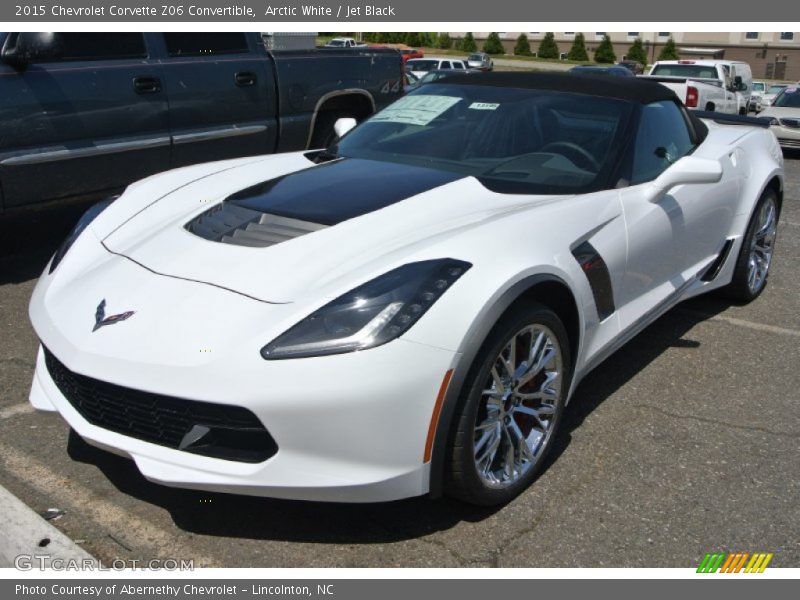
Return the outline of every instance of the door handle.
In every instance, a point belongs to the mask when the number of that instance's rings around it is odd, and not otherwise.
[[[133,78],[133,83],[134,91],[139,94],[144,94],[157,93],[161,91],[161,82],[159,78],[150,76],[142,76]]]
[[[235,84],[240,87],[244,87],[251,86],[255,84],[257,79],[255,73],[247,71],[241,71],[235,73]]]

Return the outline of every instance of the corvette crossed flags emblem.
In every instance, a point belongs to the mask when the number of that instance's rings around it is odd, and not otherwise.
[[[98,304],[95,315],[95,324],[92,330],[93,333],[104,326],[112,325],[125,320],[132,316],[136,311],[128,311],[106,317],[105,314],[106,300],[104,299]]]

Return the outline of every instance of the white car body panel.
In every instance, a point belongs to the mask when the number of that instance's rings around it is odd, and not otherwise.
[[[169,485],[287,498],[361,502],[390,500],[424,494],[430,489],[430,463],[425,456],[430,431],[436,431],[435,406],[449,371],[461,372],[503,307],[509,304],[520,285],[537,277],[556,278],[568,287],[578,308],[579,337],[572,390],[589,371],[634,334],[682,299],[728,284],[734,261],[728,260],[716,278],[707,282],[698,278],[731,239],[734,257],[755,202],[774,178],[782,179],[782,157],[774,137],[768,130],[708,122],[709,135],[693,156],[720,162],[723,178],[717,183],[681,185],[657,194],[652,182],[576,196],[535,196],[492,193],[474,178],[465,177],[335,225],[262,249],[208,241],[186,230],[184,224],[228,196],[251,185],[316,166],[302,153],[240,159],[179,169],[136,183],[88,226],[52,274],[42,274],[31,299],[30,318],[41,341],[71,371],[117,385],[174,397],[247,407],[263,422],[278,445],[278,453],[260,464],[238,463],[171,449],[94,426],[81,416],[53,383],[40,350],[30,402],[41,410],[57,410],[85,440],[132,458],[146,478]],[[263,346],[332,299],[396,267],[410,262],[451,257],[473,265],[402,338],[362,352],[289,360],[264,360],[259,352]],[[601,321],[596,296],[572,251],[582,241],[590,241],[608,267],[615,310]],[[136,311],[125,323],[92,332],[97,304],[105,298],[110,312]],[[516,240],[500,252],[496,244]]]

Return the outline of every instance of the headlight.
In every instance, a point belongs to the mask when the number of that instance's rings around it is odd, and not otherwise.
[[[91,222],[108,206],[119,196],[113,196],[95,204],[84,213],[75,226],[53,256],[48,273],[52,273],[56,268],[75,241]]]
[[[399,267],[368,282],[335,299],[309,316],[261,349],[262,358],[270,360],[339,354],[376,347],[397,338],[414,325],[442,294],[472,266],[468,263],[452,259],[441,259],[412,263]]]
[[[770,126],[776,126],[780,125],[780,123],[778,119],[773,117],[764,117],[767,118]]]

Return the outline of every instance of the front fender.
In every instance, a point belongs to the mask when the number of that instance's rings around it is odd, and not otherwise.
[[[538,284],[552,282],[565,286],[572,293],[578,308],[579,332],[583,331],[583,311],[579,309],[583,304],[572,287],[567,283],[566,274],[558,274],[546,272],[524,273],[510,282],[491,299],[476,316],[463,339],[452,368],[452,375],[443,399],[434,438],[430,466],[430,494],[432,498],[441,497],[443,490],[448,441],[455,419],[459,413],[461,395],[473,365],[485,341],[495,325],[512,304],[528,290]],[[579,335],[576,357],[580,349],[580,341],[583,337]]]

